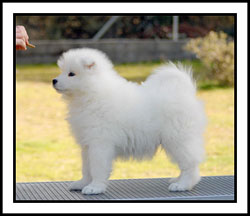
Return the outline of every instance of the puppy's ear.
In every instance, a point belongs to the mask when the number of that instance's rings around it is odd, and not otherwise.
[[[96,64],[94,60],[89,58],[84,58],[84,60],[83,58],[81,62],[85,69],[90,70],[94,68]]]
[[[93,63],[88,63],[84,65],[86,68],[91,69],[95,66],[95,62],[91,62]]]

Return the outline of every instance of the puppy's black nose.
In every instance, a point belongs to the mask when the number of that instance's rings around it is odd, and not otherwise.
[[[52,82],[54,86],[57,82],[57,79],[53,79]]]

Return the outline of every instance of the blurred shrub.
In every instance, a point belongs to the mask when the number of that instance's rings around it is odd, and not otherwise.
[[[185,47],[185,49],[192,52],[196,54],[196,55],[204,64],[207,67],[208,71],[207,77],[211,80],[216,80],[221,85],[226,85],[233,86],[234,82],[234,41],[230,40],[227,34],[223,32],[218,33],[211,31],[208,35],[202,38],[201,37],[194,39],[190,40]]]
[[[16,16],[16,24],[25,26],[31,39],[35,40],[56,39],[87,39],[92,38],[105,23],[109,20],[110,16],[37,16],[33,15],[29,16],[20,16]],[[113,25],[103,37],[104,38],[138,38],[142,39],[153,38],[162,38],[164,39],[171,38],[172,32],[172,26],[173,16],[121,16],[119,20]],[[234,32],[234,16],[179,16],[179,32],[181,37],[201,37],[206,35],[210,30],[228,32],[232,37]]]
[[[16,24],[25,26],[30,38],[34,40],[47,40],[68,39],[83,39],[92,38],[105,23],[110,17],[108,16],[16,16]]]
[[[234,24],[235,24],[234,20],[234,16],[180,16],[180,20],[179,31],[180,33],[184,33],[189,37],[195,38],[196,37],[203,37],[207,35],[210,31],[214,31],[218,32],[221,31],[225,32],[232,37],[234,37]]]

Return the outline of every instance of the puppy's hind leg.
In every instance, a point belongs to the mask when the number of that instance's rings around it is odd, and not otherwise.
[[[204,153],[203,148],[201,143],[196,140],[191,141],[185,142],[180,145],[177,144],[179,143],[174,143],[174,145],[170,145],[166,146],[163,145],[168,154],[170,155],[173,161],[177,163],[181,171],[180,176],[176,178],[170,180],[169,183],[170,183],[169,188],[170,191],[182,191],[191,190],[200,180],[199,168],[199,164],[202,160],[203,155]]]
[[[92,179],[91,183],[83,188],[82,191],[83,194],[97,194],[104,193],[106,190],[108,182],[108,179],[110,175],[112,168],[112,163],[114,156],[114,147],[108,144],[102,142],[101,145],[92,143],[89,146],[88,157],[89,155],[89,162],[90,172]]]
[[[179,177],[174,181],[170,184],[168,189],[171,191],[182,191],[191,190],[200,180],[199,170],[198,166],[194,166],[194,167],[186,169],[181,169],[181,173]]]

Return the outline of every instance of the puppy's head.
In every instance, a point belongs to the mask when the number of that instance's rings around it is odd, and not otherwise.
[[[113,66],[110,60],[106,56],[105,54],[100,51],[94,49],[86,48],[80,49],[73,49],[66,52],[62,54],[62,56],[58,59],[57,63],[61,71],[60,75],[54,79],[52,81],[53,86],[59,93],[72,95],[73,94],[81,93],[85,88],[88,81],[89,80],[107,71],[111,71]]]

